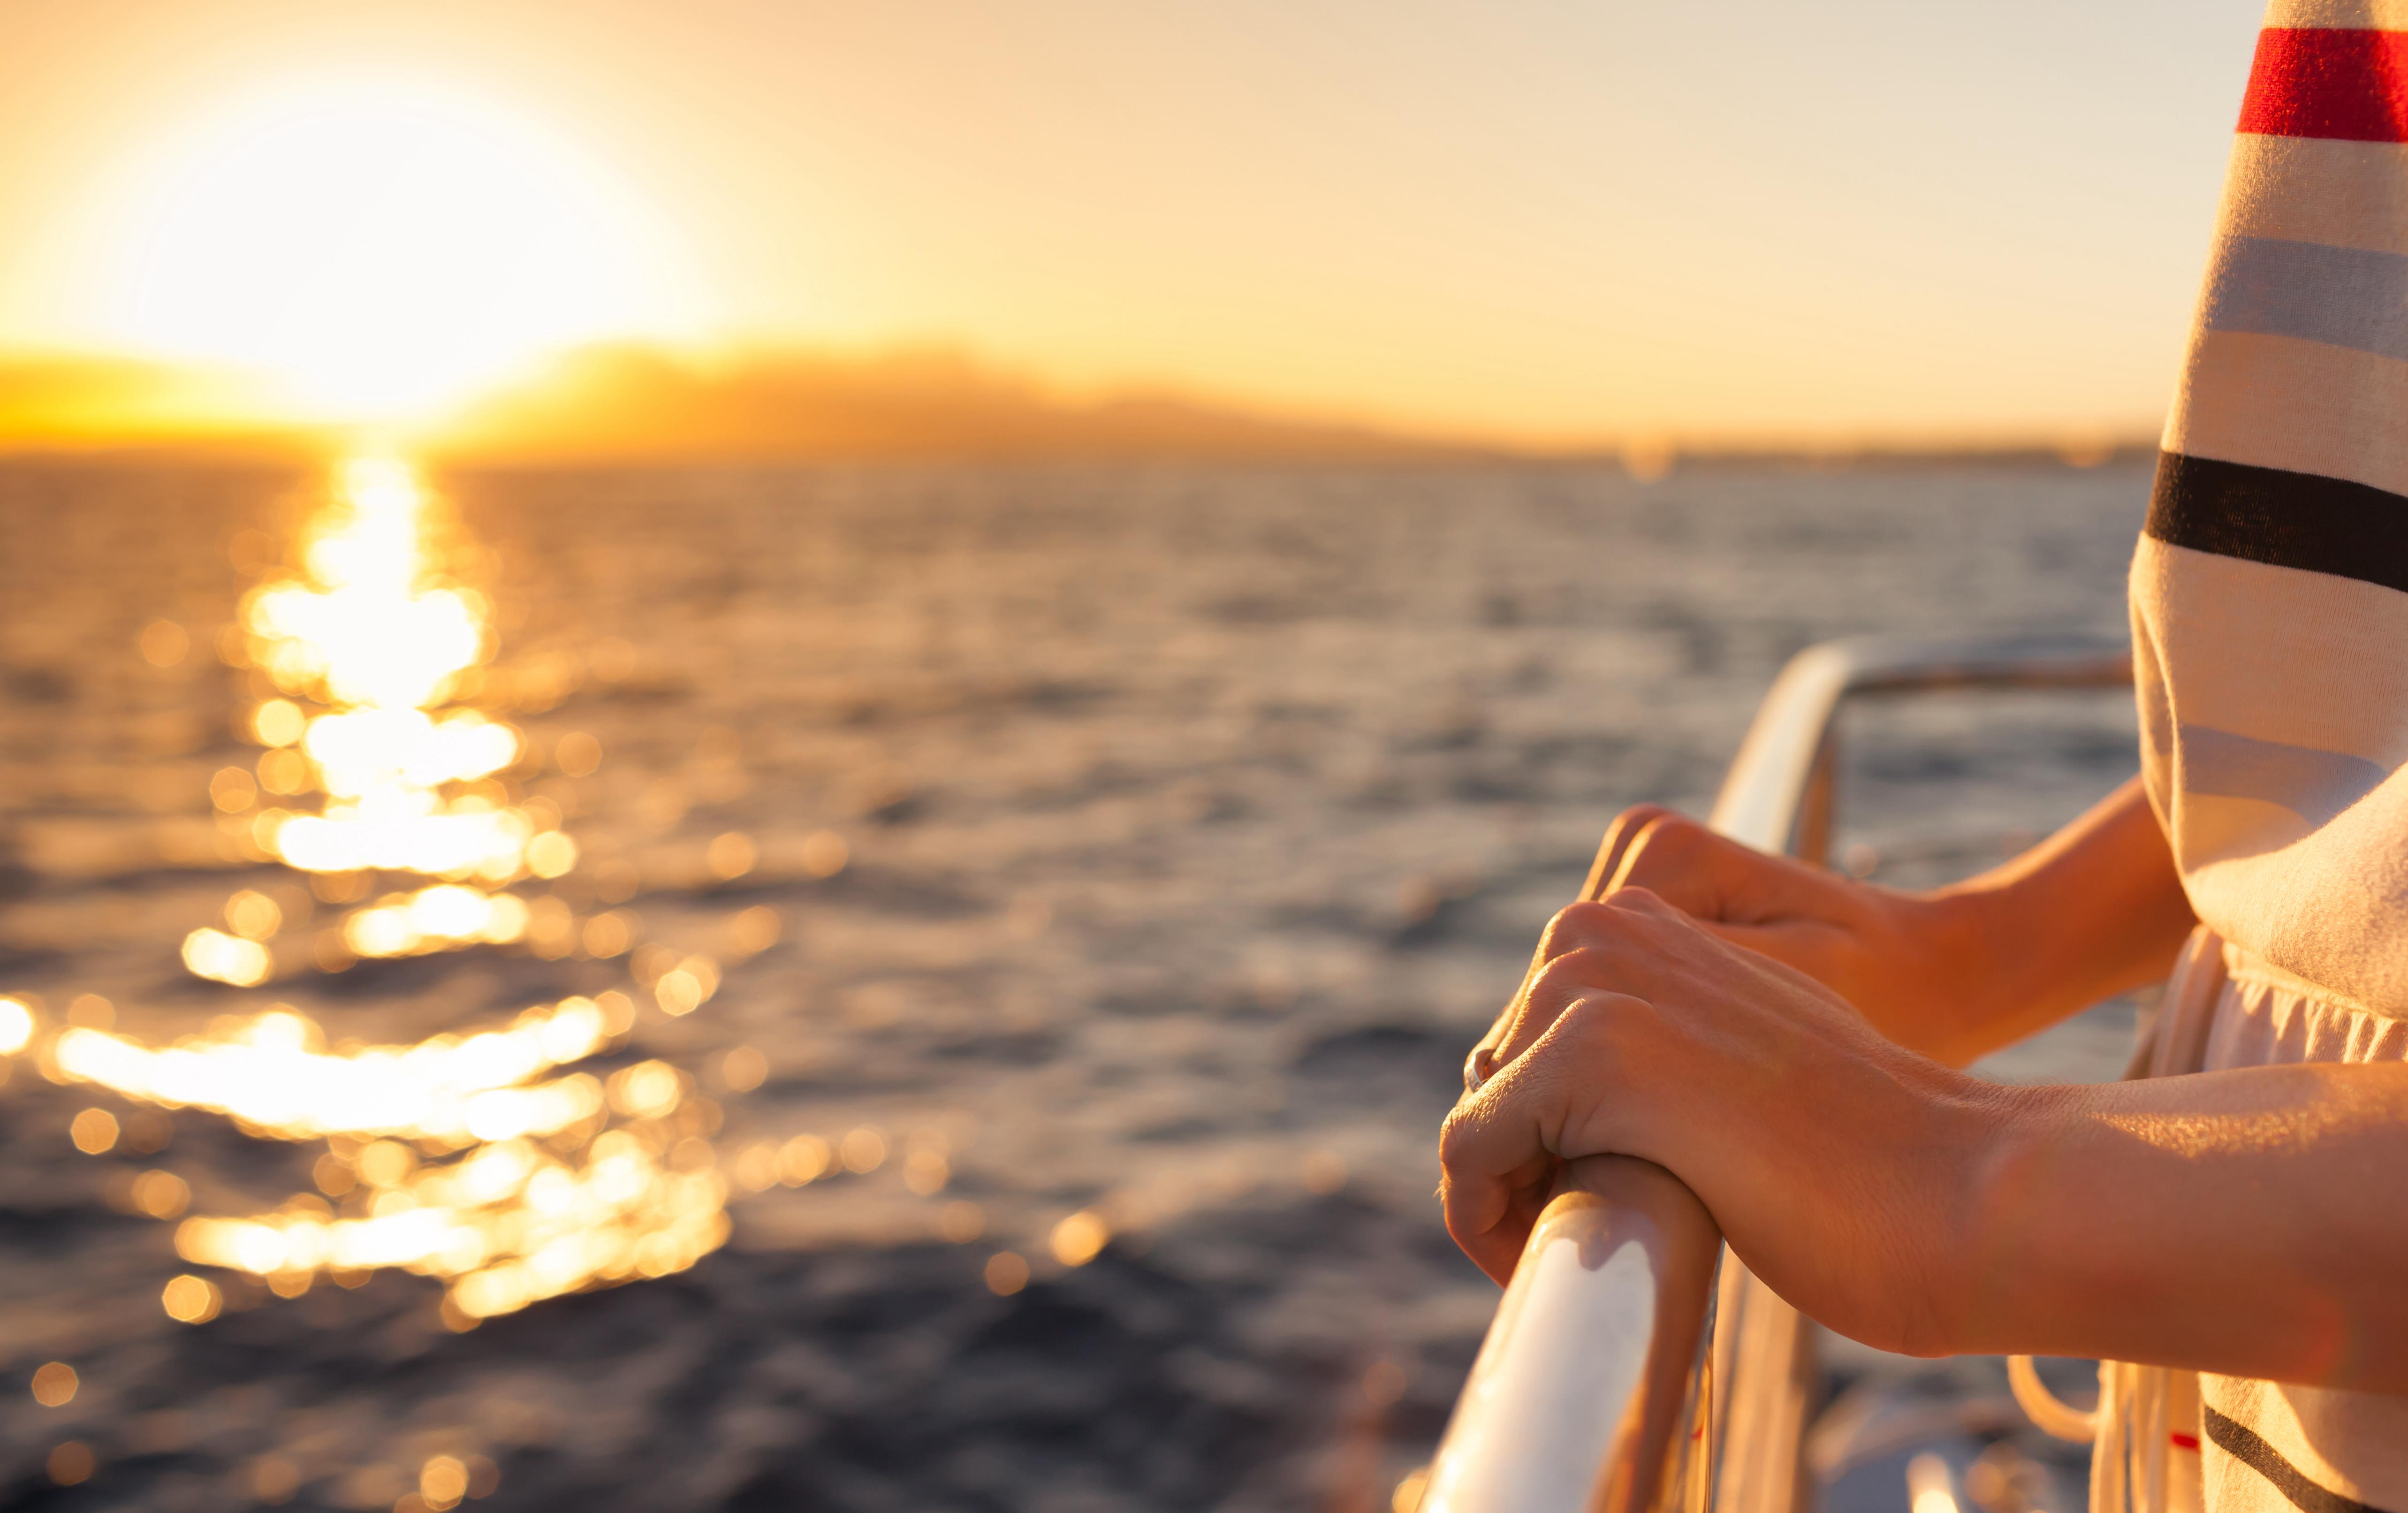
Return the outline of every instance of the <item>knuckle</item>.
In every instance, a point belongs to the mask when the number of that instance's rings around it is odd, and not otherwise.
[[[1612,970],[1612,960],[1608,953],[1593,945],[1584,945],[1553,958],[1539,973],[1533,988],[1549,999],[1574,999],[1595,987],[1604,986]]]
[[[1552,916],[1542,936],[1545,954],[1551,959],[1578,949],[1611,928],[1612,921],[1612,910],[1601,902],[1581,901],[1566,906]]]
[[[1679,912],[1671,907],[1656,890],[1642,885],[1637,885],[1617,890],[1612,906],[1623,912],[1625,924],[1628,915],[1679,916]]]
[[[1586,1064],[1595,1065],[1587,1059],[1601,1052],[1611,1060],[1612,1049],[1630,1033],[1635,1016],[1644,1012],[1643,1001],[1619,993],[1591,995],[1570,1007],[1560,1018],[1556,1031],[1566,1046]]]
[[[1441,1125],[1439,1145],[1441,1168],[1453,1170],[1461,1165],[1474,1132],[1474,1117],[1467,1105],[1460,1104],[1446,1117]]]
[[[1623,938],[1651,953],[1661,953],[1674,941],[1689,937],[1712,938],[1694,914],[1652,888],[1641,886],[1618,891],[1612,900]]]
[[[1590,995],[1570,1004],[1560,1017],[1562,1032],[1570,1037],[1584,1039],[1593,1038],[1609,1029],[1616,1016],[1616,1005],[1621,1001],[1616,996]]]

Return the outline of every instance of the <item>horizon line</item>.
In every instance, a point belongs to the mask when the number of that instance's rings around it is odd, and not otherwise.
[[[1598,429],[1588,436],[1542,437],[1428,424],[1201,392],[1171,382],[1142,381],[1080,388],[988,359],[962,344],[931,340],[853,347],[752,340],[700,349],[630,339],[553,353],[522,374],[429,417],[396,425],[308,416],[275,400],[262,377],[227,367],[93,350],[0,347],[0,456],[11,459],[167,454],[300,460],[352,446],[370,433],[434,459],[468,466],[605,463],[1180,457],[1269,460],[1504,461],[1568,465],[1616,462],[1634,476],[1656,477],[1680,465],[2048,458],[2081,468],[2157,451],[2156,423],[2005,425]]]

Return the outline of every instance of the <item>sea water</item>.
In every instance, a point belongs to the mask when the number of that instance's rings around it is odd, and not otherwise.
[[[1612,468],[902,467],[435,474],[459,528],[453,568],[491,609],[482,706],[526,735],[509,797],[552,807],[578,861],[547,885],[575,929],[559,950],[492,945],[327,968],[311,944],[369,901],[327,901],[242,842],[251,811],[213,806],[212,781],[263,757],[247,713],[276,690],[219,655],[246,590],[292,570],[300,476],[265,469],[13,463],[0,473],[0,990],[36,996],[49,1027],[76,1013],[154,1046],[287,1003],[335,1045],[407,1045],[502,1025],[528,1005],[620,992],[637,1008],[627,1042],[591,1065],[597,1078],[659,1061],[709,1116],[660,1160],[720,1174],[729,1238],[698,1264],[460,1327],[437,1279],[388,1268],[277,1289],[177,1256],[181,1218],[300,1212],[331,1150],[50,1080],[24,1056],[0,1088],[0,1391],[56,1360],[79,1374],[70,1402],[0,1414],[0,1477],[28,1490],[64,1439],[92,1448],[92,1490],[127,1506],[425,1506],[437,1458],[475,1466],[510,1507],[1376,1508],[1433,1445],[1496,1296],[1439,1228],[1432,1144],[1467,1046],[1516,982],[1539,926],[1577,887],[1605,822],[1642,800],[1703,811],[1758,698],[1785,657],[1821,638],[1860,632],[2121,631],[2123,570],[2147,493],[2143,470],[1968,464],[1827,470],[1695,468],[1642,483]],[[2009,695],[1891,702],[1849,716],[1838,862],[1914,886],[1976,872],[2079,811],[2134,768],[2129,704],[2115,695]],[[196,979],[178,953],[241,891],[278,901],[286,968],[256,989]],[[2008,1079],[2113,1077],[2130,1034],[2128,1004],[2109,1006],[1985,1065]],[[1982,1367],[1937,1379],[1838,1343],[1845,1382],[1891,1381],[1944,1407],[1996,1394]],[[162,1289],[197,1271],[223,1300],[206,1324],[170,1318]],[[1894,1463],[1852,1472],[1841,1506],[1903,1506]],[[670,1015],[662,974],[708,960],[716,992]],[[84,1108],[108,1110],[124,1135],[93,1156],[69,1131]]]

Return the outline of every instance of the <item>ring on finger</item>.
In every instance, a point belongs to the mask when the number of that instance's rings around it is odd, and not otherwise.
[[[1473,1049],[1467,1058],[1464,1068],[1464,1083],[1466,1093],[1476,1093],[1494,1074],[1493,1054],[1489,1047],[1480,1046]]]

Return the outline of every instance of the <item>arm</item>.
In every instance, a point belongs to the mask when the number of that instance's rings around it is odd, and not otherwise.
[[[2399,1259],[2408,1255],[2408,1206],[2389,1200],[2408,1183],[2408,1066],[2272,1067],[2100,1088],[1997,1088],[1951,1071],[1887,1041],[1827,988],[1757,953],[1739,950],[1642,891],[1565,911],[1496,1077],[1456,1107],[1443,1133],[1444,1197],[1450,1232],[1493,1276],[1509,1276],[1555,1159],[1613,1151],[1662,1163],[1699,1194],[1743,1261],[1785,1298],[1825,1324],[1876,1346],[1921,1354],[2007,1350],[2113,1357],[2362,1390],[2408,1391],[2408,1294],[2398,1286]]]
[[[2125,1084],[2015,1089],[1998,1120],[1973,1143],[1961,1262],[1951,1303],[1953,1350],[2096,1356],[2373,1391],[2408,1392],[2408,1290],[2400,1285],[2408,1240],[2408,1063],[2313,1063],[2253,1068]]]
[[[2179,948],[2197,923],[2165,835],[2136,775],[2056,834],[2000,867],[1930,895],[1932,909],[1958,915],[1991,984],[1987,994],[1951,1002],[1943,996],[1914,1018],[1922,1032],[1907,1043],[1951,1065],[1960,1065],[2077,1013],[2092,1003],[2165,977]]]
[[[1962,1065],[2114,994],[2163,976],[2194,921],[2164,838],[2136,777],[2039,846],[1979,877],[1926,894],[1872,886],[1742,846],[1671,812],[1650,806],[1628,810],[1609,830],[1581,897],[1592,902],[1624,887],[1646,887],[1726,939],[1797,968],[1843,996],[1889,1039],[1951,1065]],[[1519,993],[1480,1046],[1493,1058],[1523,1009]],[[1543,940],[1533,974],[1549,955]]]

